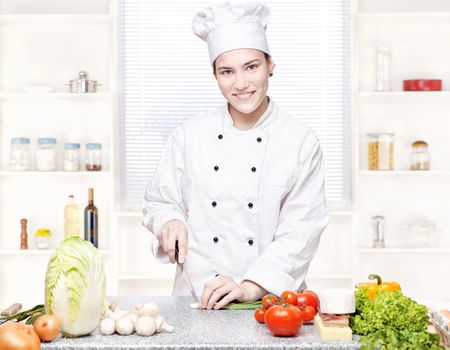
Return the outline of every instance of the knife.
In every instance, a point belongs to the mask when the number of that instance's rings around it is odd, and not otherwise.
[[[178,259],[179,250],[178,245],[178,240],[176,240],[175,249],[175,258],[177,263],[181,270],[184,279],[186,283],[195,302],[201,305],[200,301],[196,294],[188,274],[185,268],[184,267],[184,263],[180,263]]]

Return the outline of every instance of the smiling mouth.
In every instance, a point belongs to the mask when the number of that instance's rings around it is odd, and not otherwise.
[[[245,101],[251,98],[255,91],[250,91],[252,92],[243,93],[233,94],[237,99],[241,101]]]

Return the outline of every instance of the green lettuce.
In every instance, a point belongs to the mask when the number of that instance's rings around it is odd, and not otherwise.
[[[61,319],[61,331],[64,336],[75,337],[90,334],[97,327],[105,309],[106,301],[105,297],[106,287],[103,258],[100,252],[93,244],[75,236],[62,241],[49,261],[45,281],[45,309],[47,314],[54,314]]]
[[[439,335],[432,334],[427,331],[428,317],[426,306],[419,304],[398,291],[382,292],[378,292],[373,300],[369,299],[367,292],[363,287],[356,290],[356,314],[350,318],[350,325],[354,333],[362,335],[360,342],[362,343],[361,350],[381,349],[384,350],[432,350],[445,349],[439,343]]]

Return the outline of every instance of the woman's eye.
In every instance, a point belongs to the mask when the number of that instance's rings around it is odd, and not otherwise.
[[[220,73],[223,75],[229,75],[233,72],[230,70],[224,70]]]
[[[247,68],[250,70],[253,70],[257,68],[257,65],[255,64],[251,65],[250,64]]]

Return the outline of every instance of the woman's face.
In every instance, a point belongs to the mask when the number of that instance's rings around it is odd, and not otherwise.
[[[269,75],[272,71],[274,66],[271,59],[266,59],[265,54],[261,51],[254,49],[236,49],[221,54],[215,61],[215,74],[220,89],[223,95],[234,109],[243,114],[250,114],[256,111],[262,104],[265,101],[268,88],[268,81]]]

